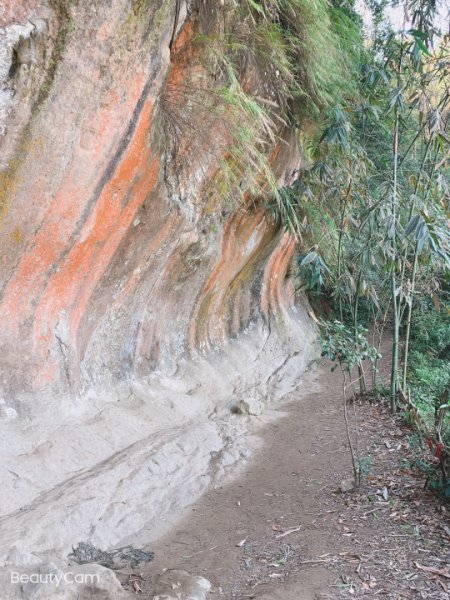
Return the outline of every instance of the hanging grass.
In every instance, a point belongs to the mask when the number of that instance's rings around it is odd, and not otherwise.
[[[219,194],[226,206],[235,205],[249,194],[264,200],[273,219],[299,239],[301,229],[299,204],[273,172],[270,157],[274,149],[281,144],[280,133],[288,127],[299,127],[304,118],[313,123],[328,109],[341,101],[344,94],[353,93],[348,81],[352,49],[357,46],[357,27],[343,11],[324,0],[245,0],[234,6],[229,5],[222,15],[224,23],[204,33],[200,30],[191,42],[201,49],[201,67],[205,75],[200,85],[196,82],[176,91],[172,98],[168,95],[165,108],[167,128],[173,138],[182,139],[181,133],[193,122],[202,124],[191,147],[198,143],[198,155],[204,154],[204,147],[214,147],[221,156],[219,170],[211,179],[209,194]],[[196,9],[200,19],[209,6],[198,1]],[[210,127],[211,115],[220,126]],[[339,38],[345,34],[345,41]]]

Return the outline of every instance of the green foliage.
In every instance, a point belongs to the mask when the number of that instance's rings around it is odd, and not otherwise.
[[[286,186],[277,190],[270,195],[267,207],[269,214],[275,222],[284,228],[288,232],[300,239],[301,237],[302,226],[300,220],[301,207],[298,195],[294,189]]]
[[[367,330],[360,326],[349,328],[339,320],[329,321],[322,320],[320,324],[320,328],[322,348],[322,355],[337,363],[332,370],[339,366],[343,375],[343,411],[348,443],[350,451],[355,485],[359,487],[370,463],[367,459],[365,460],[360,457],[358,443],[358,428],[356,414],[354,411],[354,443],[352,438],[347,409],[347,386],[351,385],[355,393],[352,372],[356,366],[360,375],[363,361],[368,360],[375,362],[380,356],[375,348],[370,346],[367,339]],[[347,385],[347,375],[351,381]]]
[[[356,93],[353,76],[359,56],[363,49],[360,22],[355,13],[351,11],[346,12],[336,3],[331,5],[324,0],[290,0],[290,9],[296,18],[296,26],[293,32],[297,35],[298,81],[300,90],[307,100],[306,109],[309,114],[320,115],[322,110],[341,103]]]
[[[376,384],[373,389],[372,392],[375,398],[388,398],[390,393],[389,389],[386,385],[382,384]]]
[[[361,479],[366,479],[370,473],[372,465],[373,464],[372,457],[369,455],[370,456],[359,458],[358,468]]]
[[[301,170],[293,188],[299,190],[298,204],[304,216],[309,197],[313,198],[320,214],[315,221],[315,237],[310,243],[317,255],[323,257],[328,269],[299,273],[306,281],[316,277],[325,298],[333,297],[340,321],[357,325],[372,319],[380,339],[389,315],[391,319],[393,335],[391,401],[394,411],[398,392],[408,386],[408,361],[412,314],[421,299],[434,293],[450,271],[450,234],[448,228],[450,197],[448,158],[450,92],[444,81],[450,74],[449,49],[445,39],[436,49],[432,48],[432,12],[424,3],[416,6],[413,28],[398,34],[378,28],[374,46],[353,53],[347,48],[352,64],[361,63],[354,73],[358,94],[352,93],[327,111],[321,134],[310,150],[311,163]],[[426,384],[424,393],[437,394],[442,387],[446,371],[444,367],[437,380],[436,365],[421,365],[421,373]],[[400,377],[400,334],[404,335],[402,377]],[[375,3],[380,10],[378,17],[383,14],[383,3]],[[413,366],[417,366],[417,356],[412,355]],[[431,380],[436,380],[435,388],[431,389]],[[345,13],[344,2],[338,8]]]
[[[367,339],[367,330],[361,326],[357,326],[356,331],[338,320],[330,321],[322,320],[320,326],[322,341],[322,355],[337,363],[343,368],[349,372],[365,360],[376,361],[380,356],[376,348],[370,346]]]
[[[435,492],[446,499],[450,499],[450,480],[443,474],[441,470],[436,468],[436,465],[420,458],[416,459],[415,465],[427,478],[427,488]]]
[[[420,410],[431,431],[434,425],[436,406],[445,392],[450,386],[450,362],[448,354],[450,343],[450,307],[442,303],[439,310],[430,306],[414,313],[412,323],[410,363],[410,372],[409,381],[412,387],[412,398]],[[446,419],[443,429],[446,430],[450,424],[449,415],[447,410]]]
[[[434,403],[450,384],[450,365],[449,361],[440,360],[432,356],[428,355],[412,350],[410,356],[410,370],[411,368],[410,382],[413,386],[413,398],[415,402],[424,412],[430,419],[434,413]]]
[[[442,302],[438,309],[430,304],[421,307],[421,310],[415,313],[412,320],[412,330],[411,337],[413,345],[415,351],[435,357],[439,357],[450,344],[450,305]]]
[[[215,84],[202,89],[202,95],[211,97],[209,103],[224,122],[225,154],[216,185],[228,199],[239,198],[248,193],[264,198],[273,219],[300,240],[302,230],[300,200],[286,188],[280,189],[267,158],[275,144],[281,143],[277,136],[287,125],[296,123],[304,116],[318,119],[324,110],[354,93],[351,74],[354,60],[362,48],[359,21],[354,13],[335,4],[331,5],[325,0],[245,0],[225,15],[223,30],[196,36],[195,42],[208,50],[205,66]],[[264,82],[257,93],[252,91],[248,81],[249,74]]]
[[[370,300],[363,297],[358,299],[358,310],[357,319],[359,324],[366,328],[370,327],[372,323],[371,322],[373,318],[373,306]],[[354,311],[354,306],[348,301],[343,301],[341,307],[342,308],[343,322],[350,327],[354,322],[355,318]],[[339,310],[339,306],[335,300],[333,307],[337,314]]]
[[[230,62],[227,66],[228,85],[218,89],[217,93],[221,100],[224,108],[223,117],[227,125],[227,135],[229,139],[227,149],[227,158],[222,163],[222,176],[226,182],[229,197],[238,198],[248,192],[254,195],[264,195],[270,192],[277,197],[277,182],[268,160],[269,146],[275,143],[276,135],[276,126],[274,118],[262,104],[243,90],[232,64]]]
[[[313,250],[304,256],[300,255],[298,259],[299,275],[306,292],[320,292],[325,284],[325,280],[330,271],[324,260],[317,251]]]

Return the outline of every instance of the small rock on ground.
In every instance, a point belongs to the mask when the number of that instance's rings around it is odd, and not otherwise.
[[[158,576],[155,586],[156,595],[153,596],[153,600],[206,600],[208,593],[211,588],[210,582],[205,578],[198,576],[193,576],[182,570],[167,570]]]

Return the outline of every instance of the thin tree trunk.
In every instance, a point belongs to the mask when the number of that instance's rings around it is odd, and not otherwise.
[[[343,225],[344,227],[345,214],[346,208],[352,185],[352,181],[350,181],[347,192],[340,210],[340,222],[338,238],[337,261],[337,266],[338,284],[340,287],[341,281],[340,282],[341,275],[342,253]],[[340,319],[343,323],[343,316],[342,295],[339,290],[339,305]]]
[[[382,320],[379,327],[377,317],[375,317],[374,324],[374,328],[377,327],[377,342],[375,345],[375,330],[374,332],[372,345],[377,348],[378,353],[380,354],[384,331],[386,327],[388,319],[390,308],[390,300],[389,300],[383,314]],[[376,358],[372,364],[372,383],[374,389],[376,385],[377,369],[379,360]]]
[[[391,274],[391,290],[393,309],[393,313],[392,317],[393,321],[393,337],[392,352],[391,375],[391,385],[390,389],[391,395],[391,409],[394,414],[396,412],[397,402],[398,378],[398,367],[399,345],[399,328],[397,307],[396,284],[395,272],[393,267]]]
[[[396,277],[397,257],[396,238],[397,216],[397,196],[398,174],[399,116],[397,110],[395,122],[393,150],[394,166],[394,175],[391,212],[393,224],[392,225],[391,247],[392,253],[391,259],[392,261],[390,277],[391,288],[392,310],[393,341],[392,350],[391,377],[390,396],[391,394],[391,409],[394,414],[397,407],[398,373],[399,339],[399,317],[397,304],[397,288]]]
[[[378,317],[380,310],[378,306],[376,311],[372,305],[370,309],[373,314],[372,322],[371,345],[375,348],[376,340],[376,336],[379,330],[378,327]],[[376,358],[372,363],[371,382],[372,390],[374,390],[376,386],[377,372],[377,364],[378,360]]]
[[[358,331],[358,321],[359,299],[359,294],[361,278],[361,271],[359,271],[357,280],[353,313],[354,337],[356,342]],[[365,374],[361,362],[359,361],[357,366],[358,370],[358,377],[359,381],[360,393],[363,394],[366,392],[366,387]]]
[[[343,404],[344,418],[346,430],[347,441],[348,441],[351,458],[353,470],[354,480],[355,486],[358,486],[358,482],[359,476],[358,474],[359,470],[352,441],[351,439],[350,428],[348,417],[347,407],[346,382],[346,370],[342,367],[343,379],[343,386],[342,390],[343,394]],[[349,372],[350,379],[351,381],[351,375]]]
[[[408,305],[406,328],[404,343],[403,373],[403,390],[406,391],[409,347],[410,336],[411,326],[412,308],[413,302],[413,296],[418,263],[418,245],[416,241],[413,267],[411,281],[411,288],[410,292],[411,296],[410,302]]]
[[[359,448],[359,431],[357,414],[356,405],[356,399],[354,396],[353,401],[353,414],[354,418],[355,438],[355,453],[357,461],[357,487],[359,488],[361,484],[361,464]]]

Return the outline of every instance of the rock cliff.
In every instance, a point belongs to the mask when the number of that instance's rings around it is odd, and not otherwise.
[[[149,542],[210,484],[241,464],[256,440],[242,435],[252,419],[233,412],[240,402],[254,415],[296,385],[312,352],[313,335],[304,301],[295,293],[292,269],[295,241],[268,217],[265,205],[248,183],[249,171],[239,169],[240,154],[234,153],[233,102],[226,98],[219,68],[211,74],[212,42],[233,16],[233,3],[208,1],[187,3],[173,0],[4,0],[0,9],[0,319],[0,423],[3,443],[1,560],[14,565],[28,556],[66,556],[72,544],[87,540],[106,548],[127,541]],[[289,181],[301,161],[294,132],[280,116],[277,135],[268,141],[264,151],[280,186]],[[277,111],[276,83],[272,85],[263,66],[250,60],[241,63],[237,76],[243,89]]]

